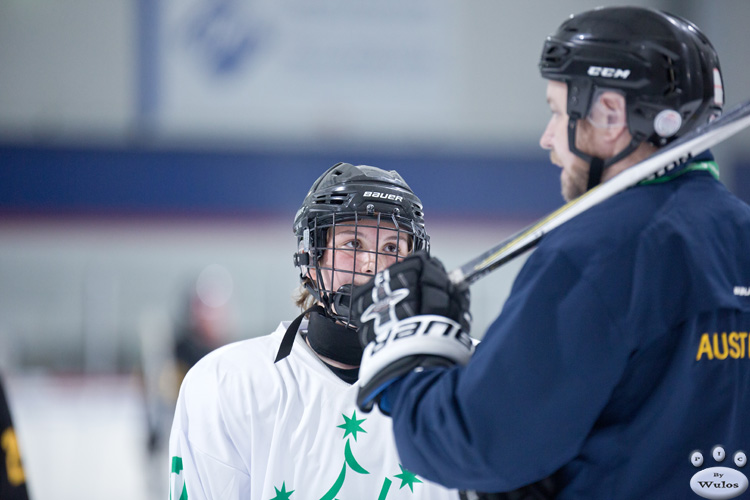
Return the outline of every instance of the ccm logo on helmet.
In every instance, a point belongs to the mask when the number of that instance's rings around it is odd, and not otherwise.
[[[369,197],[385,199],[399,202],[403,201],[403,197],[397,195],[378,192],[370,191],[365,191],[363,197]]]
[[[621,79],[627,79],[629,76],[631,71],[628,69],[624,69],[605,67],[594,66],[590,66],[587,72],[589,76],[608,78]]]

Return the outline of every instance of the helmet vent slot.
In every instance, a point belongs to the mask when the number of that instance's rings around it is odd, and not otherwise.
[[[313,204],[333,205],[343,205],[347,200],[349,196],[348,194],[323,194],[318,196],[313,200]]]
[[[677,80],[676,76],[675,67],[672,60],[668,55],[664,55],[666,71],[666,78],[667,84],[664,91],[664,95],[667,96],[674,94],[677,90]]]
[[[558,64],[570,53],[570,49],[566,47],[559,45],[551,45],[546,51],[544,55],[544,62],[548,64]]]

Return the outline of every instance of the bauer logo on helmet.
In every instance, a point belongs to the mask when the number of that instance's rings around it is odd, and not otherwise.
[[[372,191],[365,191],[363,195],[364,197],[368,197],[384,199],[399,202],[403,201],[403,197],[398,195]]]

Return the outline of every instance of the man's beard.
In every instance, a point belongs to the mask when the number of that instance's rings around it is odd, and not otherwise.
[[[587,191],[588,173],[576,175],[579,172],[572,172],[568,170],[563,170],[560,177],[561,183],[561,192],[563,197],[566,202],[569,202],[577,198]]]

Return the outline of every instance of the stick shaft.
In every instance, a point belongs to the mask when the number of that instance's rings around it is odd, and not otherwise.
[[[528,227],[513,235],[450,273],[450,277],[453,282],[471,284],[503,264],[535,247],[545,234],[583,212],[622,191],[661,172],[674,167],[750,126],[750,100],[735,107],[712,122],[701,127],[664,147],[647,159],[625,170],[606,182],[590,190]]]

